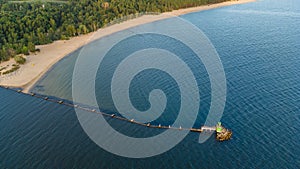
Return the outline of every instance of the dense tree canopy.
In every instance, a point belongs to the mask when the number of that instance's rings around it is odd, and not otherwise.
[[[35,45],[47,44],[60,39],[67,39],[70,37],[88,33],[96,30],[111,22],[112,20],[132,14],[148,12],[164,12],[176,9],[202,5],[212,3],[216,3],[225,1],[227,0],[69,0],[62,3],[55,1],[33,1],[27,2],[19,1],[13,2],[5,0],[0,0],[0,61],[6,60],[18,54],[27,54],[35,51]]]

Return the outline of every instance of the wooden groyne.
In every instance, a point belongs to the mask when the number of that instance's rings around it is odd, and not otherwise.
[[[165,126],[160,124],[158,125],[154,125],[150,123],[145,124],[134,120],[135,119],[128,119],[114,114],[110,114],[98,111],[95,109],[89,108],[88,106],[84,106],[72,103],[70,103],[61,99],[61,100],[55,98],[51,98],[47,96],[40,95],[35,93],[25,93],[20,89],[11,88],[4,86],[0,86],[0,88],[6,89],[9,90],[16,92],[20,94],[29,95],[29,96],[45,100],[46,101],[59,104],[78,109],[88,112],[97,114],[112,118],[113,118],[131,123],[142,126],[150,128],[164,129],[183,130],[188,130],[192,132],[196,132],[200,133],[201,132],[215,132],[216,134],[216,139],[220,141],[228,140],[231,138],[232,132],[220,125],[220,123],[216,126],[211,127],[209,126],[203,126],[200,128],[184,128],[180,126],[174,127],[176,126]]]
[[[216,127],[214,127],[202,126],[201,129],[203,131],[213,132],[216,131]]]

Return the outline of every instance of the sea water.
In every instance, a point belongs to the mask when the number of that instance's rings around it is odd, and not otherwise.
[[[227,97],[225,109],[221,120],[225,126],[233,130],[233,137],[230,141],[219,143],[212,137],[202,145],[198,143],[199,133],[191,133],[179,144],[169,151],[157,156],[141,159],[133,159],[122,157],[109,153],[98,146],[88,137],[79,124],[74,109],[4,89],[0,89],[0,168],[164,168],[292,168],[298,168],[300,164],[299,132],[300,124],[300,28],[300,2],[295,0],[280,1],[272,0],[262,0],[252,3],[232,6],[188,14],[180,17],[195,25],[203,31],[215,47],[223,64],[227,82]],[[166,107],[168,113],[165,117],[160,119],[159,123],[171,124],[177,114],[171,114],[180,108],[180,97],[178,87],[172,78],[162,72],[151,71],[136,78],[131,88],[132,103],[140,110],[146,110],[150,107],[147,101],[149,89],[160,88],[166,92],[166,96],[171,97]],[[54,66],[38,83],[32,91],[38,93],[65,99],[72,100],[72,73],[80,50],[77,50]],[[190,60],[187,56],[184,60],[188,63],[192,70],[201,72],[195,76],[198,83],[201,99],[199,114],[194,126],[198,127],[204,123],[210,104],[210,82],[204,66],[200,61]],[[112,126],[118,131],[129,136],[138,137],[159,134],[156,129],[151,129],[112,119],[107,119]],[[99,85],[96,93],[102,102],[100,109],[108,113],[117,113],[109,97],[101,96],[101,92],[107,90],[107,85]],[[156,27],[163,26],[164,20],[153,23]],[[107,66],[107,71],[113,71],[114,65],[112,61],[111,68]]]

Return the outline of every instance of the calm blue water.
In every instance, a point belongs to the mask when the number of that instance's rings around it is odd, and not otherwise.
[[[300,2],[296,0],[277,1],[273,0],[264,0],[253,3],[233,6],[184,15],[181,17],[196,25],[209,37],[219,54],[225,70],[227,81],[227,102],[222,120],[226,126],[234,131],[233,140],[221,143],[215,141],[213,137],[203,144],[198,143],[199,133],[190,133],[181,143],[171,150],[158,156],[144,159],[132,159],[120,157],[107,152],[90,140],[81,127],[73,109],[0,88],[0,168],[165,168],[293,168],[299,168],[300,164],[299,132],[300,124],[300,31]],[[161,72],[146,72],[135,79],[131,92],[133,104],[139,109],[143,110],[150,107],[146,100],[150,89],[157,88],[162,88],[171,99],[166,108],[166,112],[176,112],[178,108],[178,88],[172,79]],[[72,73],[79,50],[55,65],[33,90],[38,93],[72,100],[71,83]],[[202,64],[197,60],[182,58],[188,63],[192,70],[200,70],[196,76],[201,96],[200,112],[195,124],[195,128],[203,124],[209,109],[210,97],[210,83],[206,72]],[[156,135],[158,131],[154,129],[145,128],[112,119],[107,119],[116,130],[131,136]],[[109,96],[101,96],[107,87],[105,83],[97,89],[97,96],[102,99],[101,110],[111,113],[116,111]],[[168,114],[156,122],[170,124],[177,114]],[[165,23],[161,21],[152,24],[159,26]],[[108,67],[108,72],[114,71]]]

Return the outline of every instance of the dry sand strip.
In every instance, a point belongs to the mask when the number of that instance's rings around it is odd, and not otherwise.
[[[18,70],[10,74],[0,76],[0,85],[19,88],[23,88],[23,92],[28,92],[33,86],[53,65],[59,61],[64,57],[91,41],[91,39],[97,39],[130,28],[140,25],[164,19],[188,13],[195,12],[217,8],[230,5],[241,4],[256,1],[254,0],[239,0],[237,1],[231,1],[215,4],[202,6],[176,10],[157,15],[147,15],[120,23],[108,27],[102,28],[95,32],[80,36],[71,38],[70,40],[62,40],[56,41],[50,44],[46,45],[37,46],[41,52],[27,56],[27,62]],[[14,61],[11,60],[9,61],[0,63],[0,67],[10,64]],[[98,35],[95,38],[94,34]]]

